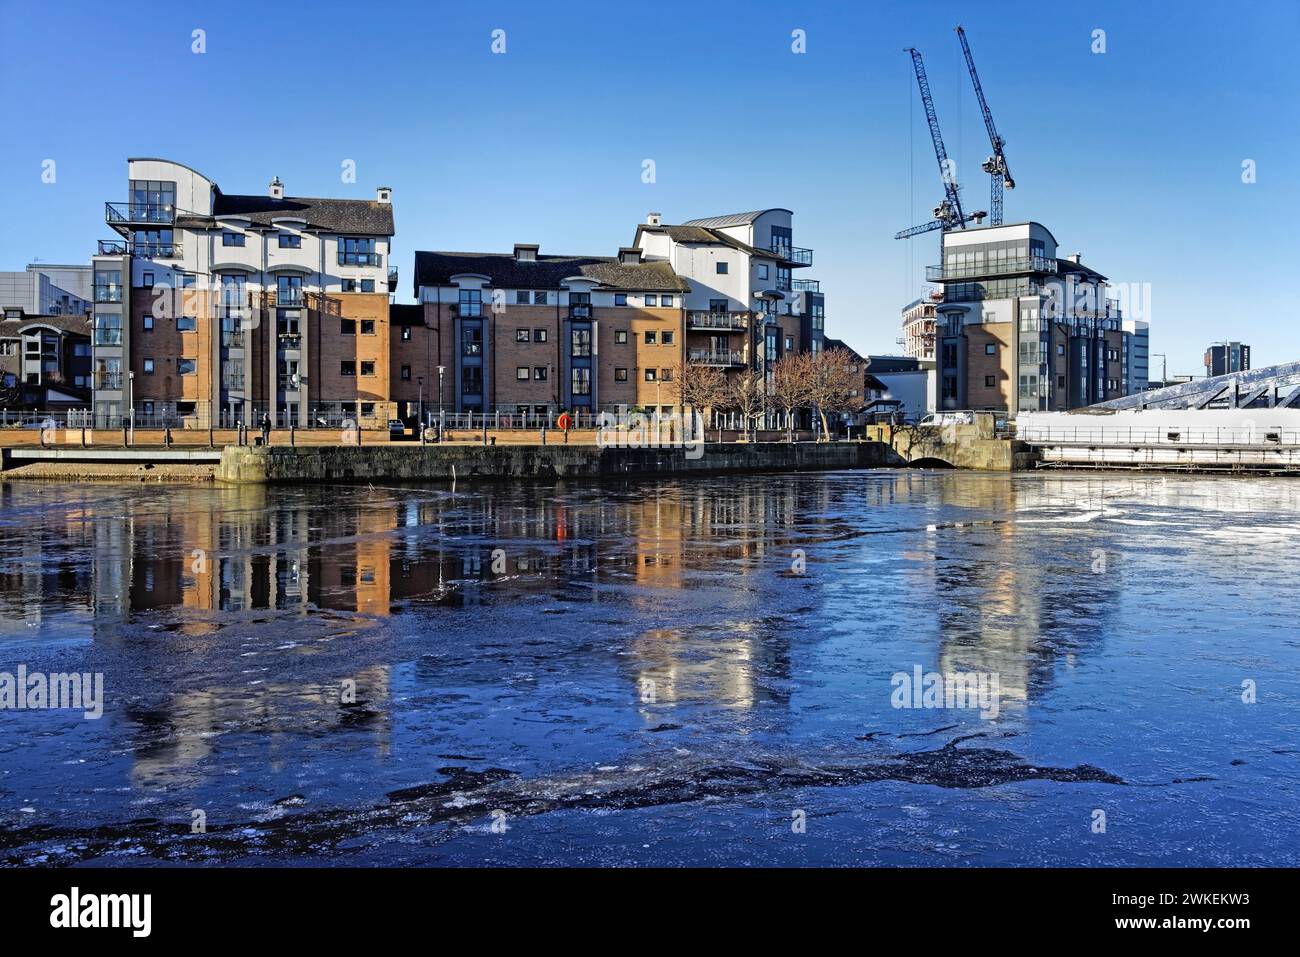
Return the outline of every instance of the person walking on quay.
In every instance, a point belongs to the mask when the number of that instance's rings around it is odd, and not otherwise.
[[[269,446],[269,442],[271,427],[271,421],[268,414],[264,413],[261,425],[262,433],[262,442],[263,446]]]

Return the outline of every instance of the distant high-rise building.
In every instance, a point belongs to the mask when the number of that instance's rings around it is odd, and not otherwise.
[[[1148,390],[1149,384],[1149,323],[1144,321],[1124,318],[1122,322],[1125,358],[1124,368],[1125,378],[1125,394],[1129,395]]]
[[[1250,370],[1250,346],[1237,341],[1226,341],[1211,345],[1207,351],[1204,359],[1207,376],[1215,376]]]
[[[914,300],[902,309],[903,338],[904,354],[911,358],[932,360],[935,356],[936,299],[929,297]],[[942,296],[936,292],[935,296]]]

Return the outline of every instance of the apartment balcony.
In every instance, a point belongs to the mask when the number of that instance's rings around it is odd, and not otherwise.
[[[989,278],[999,276],[1027,274],[1054,274],[1059,270],[1056,260],[1043,257],[1026,257],[982,264],[957,266],[932,265],[926,267],[926,281],[937,282]]]
[[[390,293],[396,292],[399,284],[399,271],[397,266],[390,266],[388,270],[388,289]]]
[[[122,329],[115,327],[111,328],[102,328],[94,330],[94,344],[100,346],[120,346],[122,343]]]
[[[745,364],[742,352],[738,350],[724,351],[700,350],[688,350],[687,361],[701,365],[727,368],[736,367],[743,367]]]
[[[172,225],[180,215],[197,215],[170,205],[156,204],[139,204],[127,202],[105,202],[105,221],[111,227],[124,235],[129,234],[131,228],[140,225]]]
[[[95,303],[122,303],[122,285],[96,285],[94,289]]]
[[[153,259],[168,259],[179,258],[183,255],[182,244],[167,242],[135,242],[124,240],[98,240],[98,255],[131,255]]]
[[[116,391],[120,391],[122,387],[122,375],[119,373],[97,373],[94,377],[94,388],[97,390]]]
[[[791,290],[797,292],[801,292],[820,293],[820,283],[816,280],[803,280],[795,279],[791,281]]]
[[[243,392],[245,387],[245,379],[243,375],[229,375],[223,378],[222,385],[223,389],[228,392]]]
[[[569,308],[569,319],[591,319],[591,304],[571,304]]]
[[[813,262],[813,249],[778,243],[774,243],[769,247],[770,251],[786,261],[796,265],[810,266]]]
[[[222,348],[233,349],[243,349],[245,346],[245,335],[243,331],[222,332],[221,342]]]
[[[300,333],[279,333],[278,340],[279,349],[292,351],[301,349],[301,340],[302,338]]]
[[[721,331],[725,332],[746,331],[751,327],[752,313],[745,312],[719,311],[691,311],[687,313],[686,325],[687,331]]]

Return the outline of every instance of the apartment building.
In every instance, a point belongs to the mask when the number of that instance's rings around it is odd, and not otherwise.
[[[538,244],[516,244],[511,253],[416,252],[414,286],[422,313],[419,325],[405,318],[391,352],[400,417],[410,418],[416,394],[427,396],[426,420],[431,407],[450,412],[493,412],[544,415],[562,409],[595,412],[625,407],[671,411],[680,403],[674,373],[684,360],[684,297],[691,287],[665,262],[647,262],[637,248],[623,248],[613,257],[541,254]]]
[[[794,270],[813,265],[813,250],[793,245],[792,211],[775,208],[686,221],[679,225],[664,224],[661,214],[652,212],[638,228],[632,245],[643,252],[647,261],[667,263],[690,287],[685,297],[686,355],[689,360],[736,370],[751,369],[771,377],[773,364],[786,352],[822,350],[826,307],[818,280],[794,279]]]
[[[943,236],[944,263],[927,268],[927,280],[943,284],[942,300],[936,303],[939,409],[1039,410],[1066,410],[1125,395],[1127,355],[1119,303],[1107,297],[1107,277],[1083,264],[1080,254],[1059,259],[1057,241],[1042,223],[1028,222],[952,231]]]
[[[182,164],[161,158],[128,159],[128,200],[105,203],[106,222],[119,237],[101,241],[92,262],[94,310],[93,359],[95,424],[114,427],[131,408],[136,415],[164,417],[198,427],[259,423],[265,415],[278,427],[357,420],[364,426],[380,424],[389,417],[389,294],[398,280],[390,258],[394,230],[391,190],[380,186],[373,200],[290,197],[277,176],[263,195],[225,194],[213,180]]]
[[[933,360],[935,356],[936,324],[936,305],[942,298],[942,293],[936,293],[931,297],[920,298],[906,305],[902,311],[902,322],[904,355],[919,360]]]
[[[400,311],[390,357],[396,414],[405,419],[433,411],[547,414],[562,409],[596,412],[632,408],[670,412],[681,405],[674,373],[686,362],[771,373],[772,364],[786,352],[821,348],[824,325],[824,298],[816,282],[793,280],[792,269],[811,264],[813,251],[793,246],[790,210],[772,209],[668,225],[654,212],[637,228],[632,243],[612,256],[544,255],[536,244],[516,244],[510,253],[416,252],[414,286],[421,312]]]
[[[1124,394],[1129,395],[1148,390],[1150,379],[1150,327],[1148,322],[1124,317],[1122,321],[1122,330],[1124,334],[1124,345],[1127,357],[1126,366],[1127,380]]]
[[[89,408],[91,394],[91,341],[89,316],[82,314],[31,315],[7,306],[0,322],[0,409],[52,411]]]

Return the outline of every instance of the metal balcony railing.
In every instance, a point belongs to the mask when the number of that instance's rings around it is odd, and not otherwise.
[[[780,243],[773,243],[770,247],[771,251],[786,261],[802,265],[811,265],[813,261],[813,249],[806,248]]]
[[[121,388],[122,377],[120,373],[97,373],[94,378],[94,389],[101,390],[119,391]]]
[[[121,285],[95,285],[95,301],[98,303],[122,303],[122,289]]]
[[[820,283],[816,280],[809,280],[795,279],[791,281],[791,291],[820,293]]]
[[[1032,273],[1055,274],[1058,270],[1058,263],[1053,259],[1035,256],[976,264],[955,266],[933,265],[926,267],[926,281],[946,281]]]
[[[744,331],[750,328],[752,314],[747,312],[717,311],[690,311],[687,315],[687,330],[702,330]]]
[[[687,361],[702,365],[727,367],[740,366],[744,365],[743,353],[738,350],[724,351],[700,350],[688,350]]]
[[[94,345],[121,345],[122,341],[122,332],[120,328],[116,327],[109,328],[101,328],[94,330]]]
[[[144,223],[148,224],[173,223],[178,213],[185,213],[172,205],[160,204],[136,204],[128,202],[105,202],[105,219],[110,224],[123,224]]]

